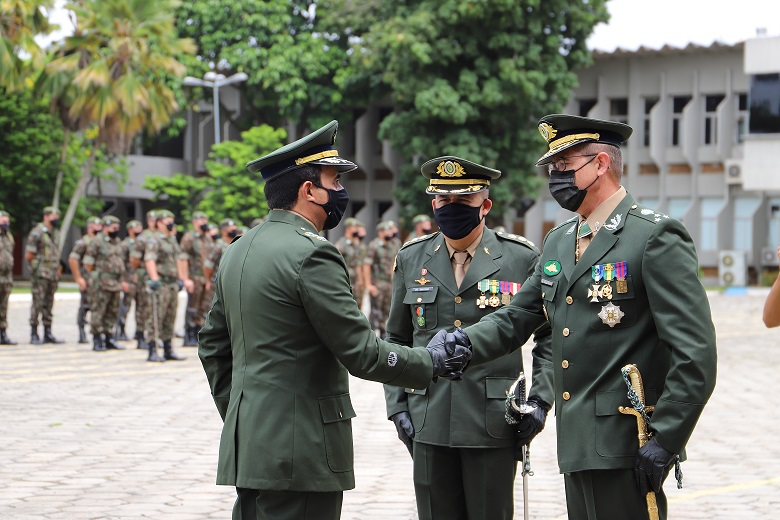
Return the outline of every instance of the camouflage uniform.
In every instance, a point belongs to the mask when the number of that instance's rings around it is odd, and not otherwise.
[[[92,317],[91,322],[93,335],[103,334],[110,336],[113,330],[119,310],[121,284],[126,268],[122,251],[123,247],[119,238],[113,238],[103,235],[92,238],[87,248],[86,253],[83,259],[84,264],[94,265],[92,286],[93,284]]]
[[[229,243],[225,242],[221,237],[213,243],[209,257],[204,263],[204,267],[211,269],[213,271],[212,282],[213,282],[219,267],[222,256]]]
[[[184,346],[197,346],[197,333],[204,324],[204,315],[210,308],[210,299],[204,303],[208,296],[205,289],[206,281],[203,271],[203,266],[210,253],[212,244],[211,238],[203,233],[192,230],[184,234],[180,244],[181,254],[180,258],[188,261],[188,276],[193,282],[194,287],[193,292],[188,295],[188,305],[186,313]]]
[[[32,302],[30,320],[30,326],[35,329],[38,323],[39,314],[44,327],[51,327],[52,321],[52,311],[54,296],[57,289],[59,277],[59,265],[60,256],[59,233],[57,229],[51,231],[41,222],[34,227],[28,236],[26,244],[26,252],[35,256],[30,262],[30,266],[32,286]]]
[[[8,231],[4,232],[0,231],[0,329],[4,332],[7,327],[7,311],[9,298],[13,284],[13,270],[14,262],[13,253],[15,241],[13,237]],[[0,340],[0,344],[4,344],[4,340]]]
[[[140,260],[141,264],[135,271],[135,278],[137,282],[136,313],[136,339],[139,339],[138,348],[145,348],[146,346],[139,336],[144,337],[144,332],[150,332],[146,325],[151,316],[151,295],[145,290],[146,274],[146,270],[144,264],[144,258],[147,244],[154,239],[156,232],[151,229],[147,228],[136,238],[130,253],[130,258],[135,258]]]
[[[155,233],[154,238],[146,243],[144,257],[145,262],[150,260],[156,263],[159,279],[162,285],[157,294],[158,298],[157,317],[159,339],[165,342],[170,342],[174,335],[174,325],[178,302],[178,279],[177,260],[180,259],[181,251],[174,237]],[[147,339],[152,341],[154,336],[153,313],[151,308],[146,323]]]
[[[132,303],[135,302],[135,308],[136,330],[142,332],[144,319],[141,315],[141,293],[138,289],[138,274],[132,266],[130,262],[131,254],[135,247],[136,239],[129,236],[120,242],[120,253],[125,265],[123,280],[127,284],[128,290],[122,293],[118,318],[118,323],[121,323],[122,332],[124,329],[124,325]]]
[[[85,233],[74,245],[69,255],[69,259],[76,260],[80,272],[87,284],[87,289],[81,292],[81,298],[79,310],[77,314],[77,324],[79,331],[79,343],[85,343],[87,342],[84,330],[86,323],[87,325],[86,313],[91,310],[90,304],[93,298],[94,286],[92,274],[87,272],[84,267],[84,259],[88,245],[96,238]]]
[[[378,290],[377,296],[371,298],[371,322],[373,327],[378,328],[383,335],[385,331],[385,324],[389,315],[392,292],[392,272],[395,258],[401,246],[400,240],[396,238],[387,240],[377,237],[368,244],[365,263],[371,266],[371,282]]]
[[[335,245],[341,253],[347,265],[353,295],[359,306],[362,305],[364,289],[363,285],[358,283],[358,271],[364,265],[367,251],[366,246],[358,240],[350,239],[343,236],[337,240]]]

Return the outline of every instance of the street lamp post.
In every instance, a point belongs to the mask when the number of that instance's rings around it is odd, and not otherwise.
[[[219,89],[220,87],[245,81],[249,78],[245,72],[239,72],[228,77],[227,76],[210,71],[205,74],[203,79],[188,76],[184,78],[182,83],[184,86],[197,87],[205,87],[213,89],[213,110],[215,137],[215,144],[220,144],[220,138],[219,97]]]

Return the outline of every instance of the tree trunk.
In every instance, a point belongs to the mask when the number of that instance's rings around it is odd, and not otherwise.
[[[69,228],[71,224],[82,195],[90,175],[97,153],[97,144],[95,144],[87,161],[82,167],[82,171],[80,179],[71,199],[61,227],[60,236],[61,244],[64,244],[67,239]]]
[[[67,150],[69,142],[70,132],[70,128],[65,128],[65,136],[61,152],[61,159],[60,168],[57,175],[54,194],[52,204],[55,207],[59,207],[61,189],[64,173],[64,165],[67,158]]]

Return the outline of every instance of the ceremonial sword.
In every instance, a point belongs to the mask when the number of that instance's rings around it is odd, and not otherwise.
[[[526,386],[524,373],[521,371],[518,377],[507,392],[506,405],[508,410],[505,414],[505,418],[508,424],[513,425],[517,424],[517,420],[513,416],[509,414],[509,407],[517,412],[521,415],[532,413],[534,408],[526,403]],[[523,485],[523,498],[524,520],[529,520],[528,487],[528,476],[533,476],[530,464],[530,454],[528,445],[521,446],[522,462],[522,469],[521,473]]]

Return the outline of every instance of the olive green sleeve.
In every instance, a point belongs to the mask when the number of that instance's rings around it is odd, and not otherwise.
[[[387,340],[392,343],[404,345],[412,345],[414,332],[409,309],[407,305],[403,303],[406,291],[402,258],[396,256],[396,270],[393,275],[392,286],[393,290],[390,310],[386,326],[387,332]],[[407,393],[401,388],[395,386],[385,385],[385,394],[387,418],[400,412],[408,411]]]
[[[198,354],[207,377],[216,406],[223,420],[225,419],[229,403],[232,384],[232,377],[233,359],[231,343],[222,301],[222,293],[220,284],[217,284],[213,306],[207,315],[205,325],[198,334]]]

